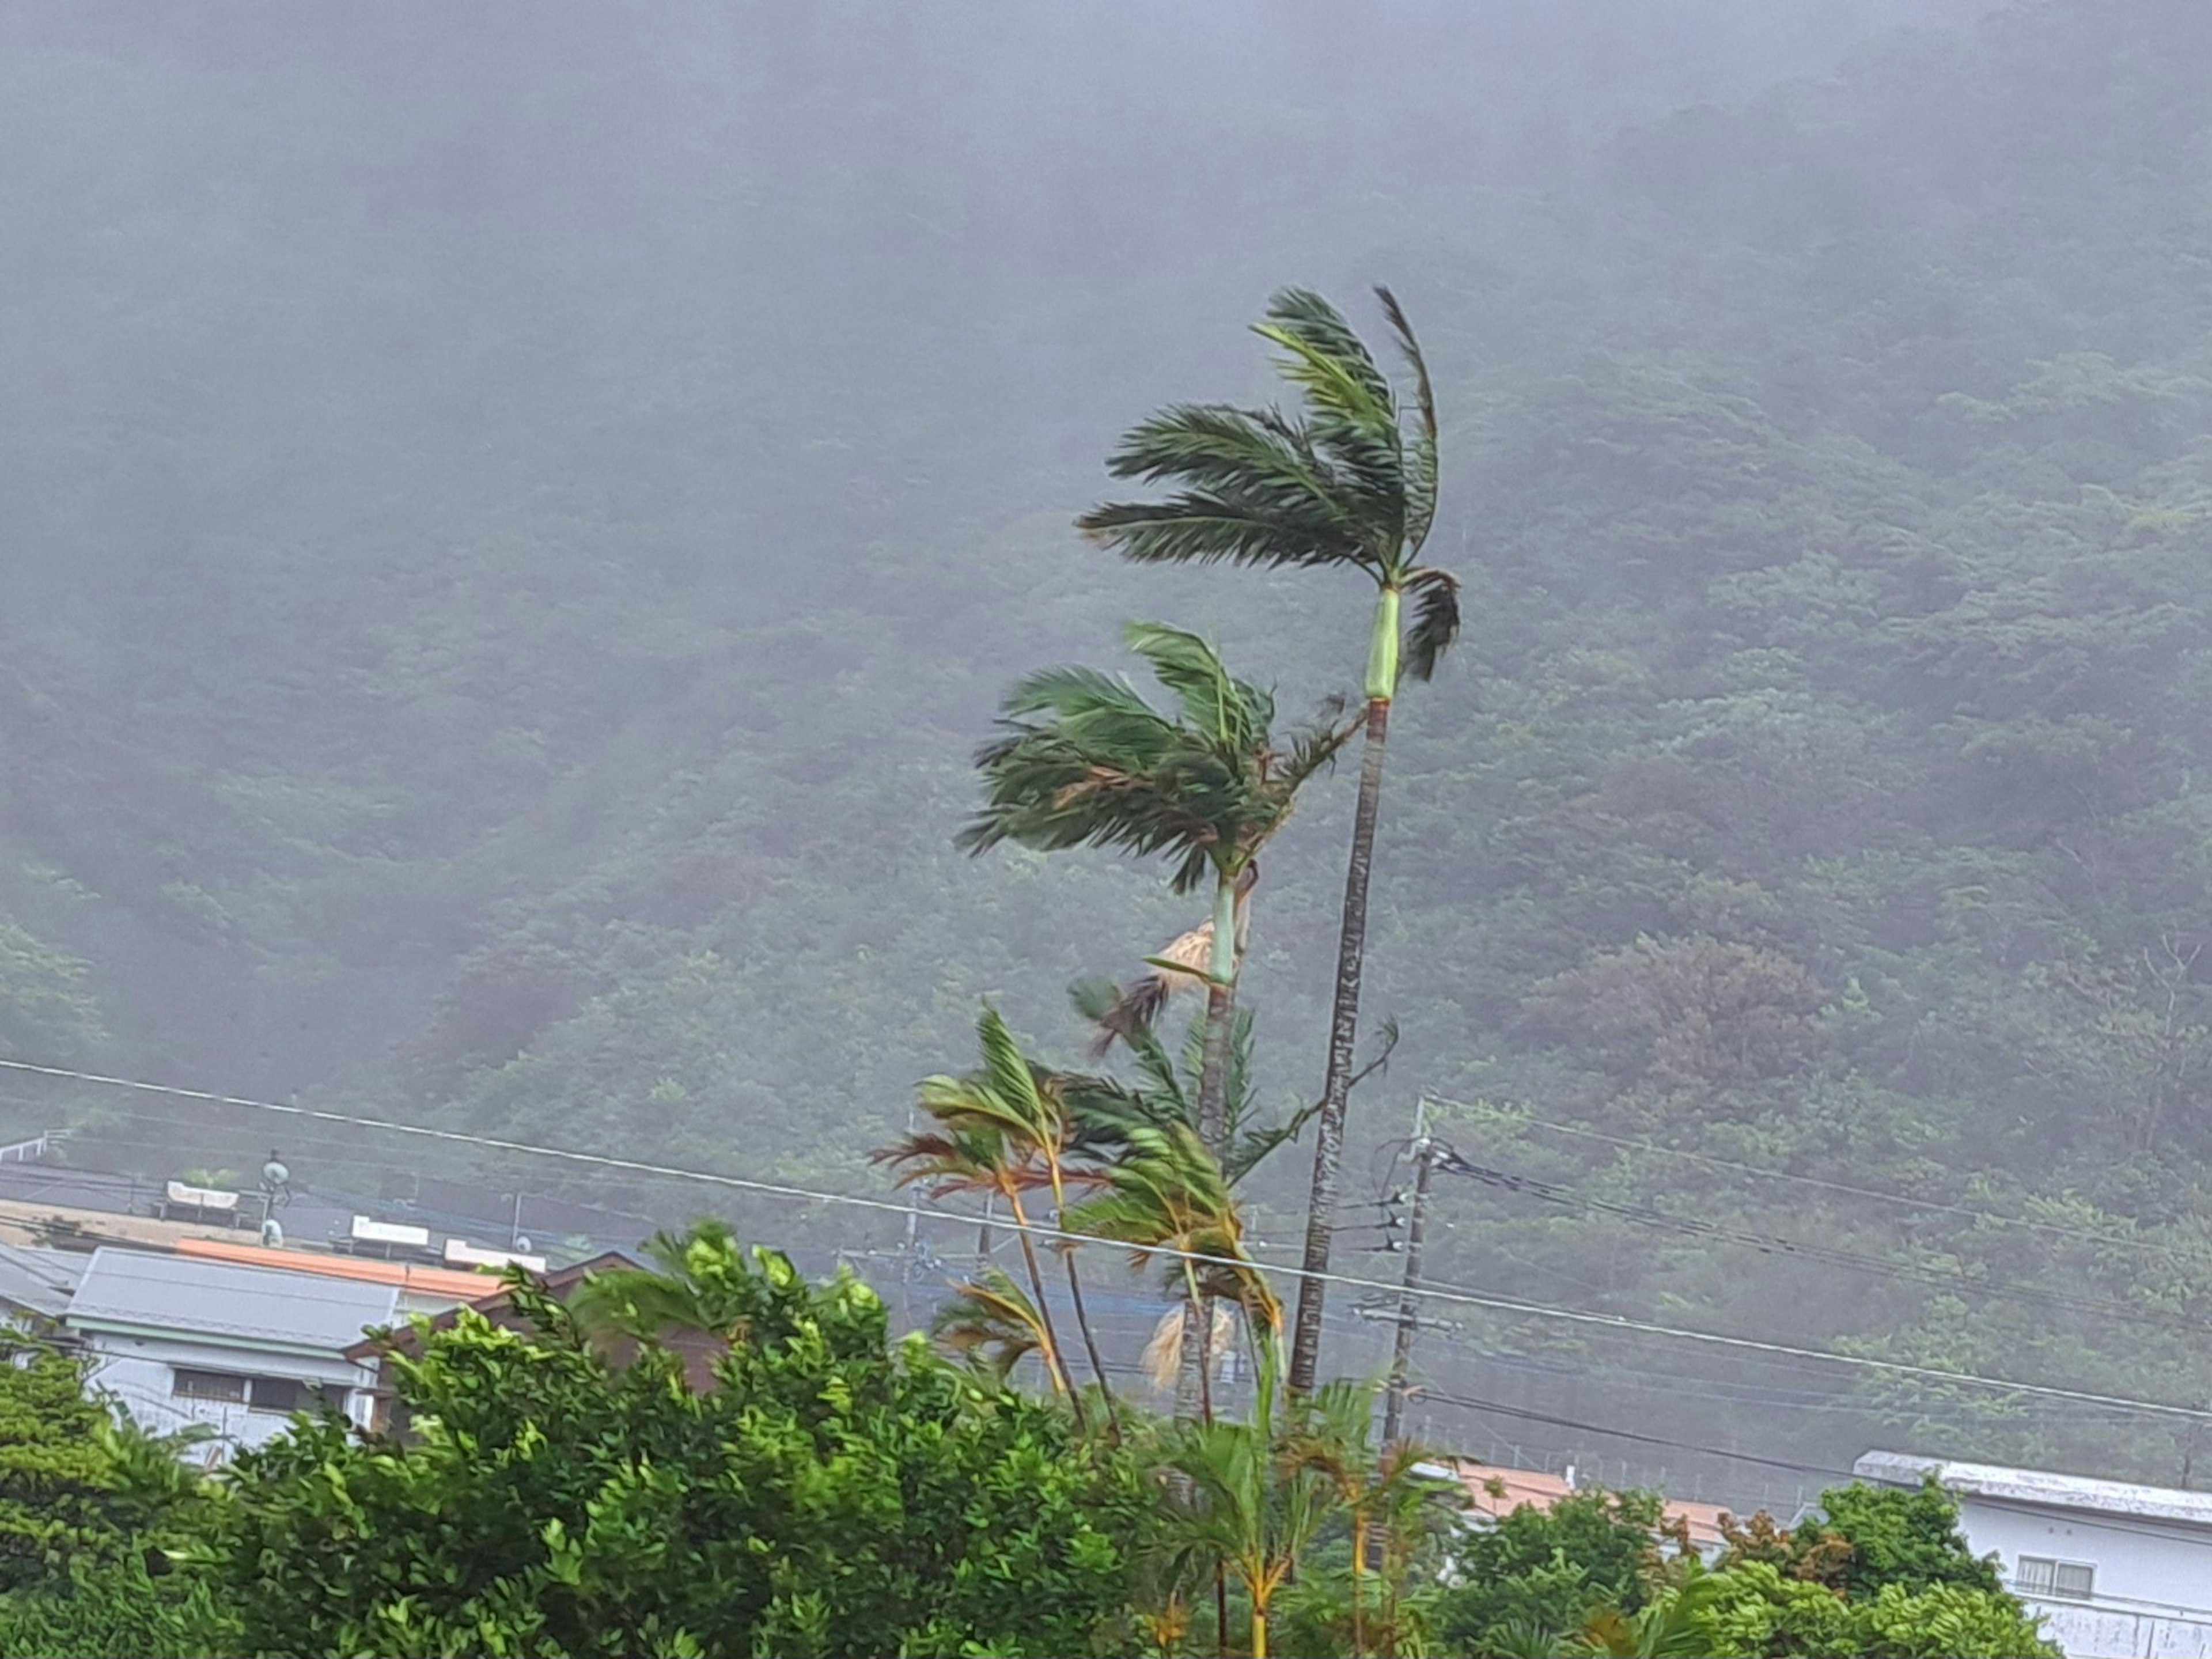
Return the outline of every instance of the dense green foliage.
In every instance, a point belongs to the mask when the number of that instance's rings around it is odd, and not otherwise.
[[[86,1395],[82,1362],[48,1348],[9,1340],[0,1341],[0,1594],[68,1584],[71,1570],[132,1559],[159,1489],[149,1493],[145,1474],[158,1468],[167,1451],[116,1425],[105,1405]]]
[[[359,1439],[331,1417],[298,1416],[285,1436],[213,1476],[186,1469],[170,1448],[113,1428],[51,1354],[7,1370],[5,1516],[19,1577],[0,1596],[0,1659],[435,1655],[1025,1655],[1658,1653],[1858,1659],[2037,1654],[2034,1632],[1957,1539],[1954,1510],[1939,1492],[1829,1492],[1825,1522],[1788,1534],[1760,1517],[1709,1573],[1679,1556],[1653,1495],[1585,1493],[1469,1528],[1455,1520],[1419,1446],[1373,1441],[1374,1389],[1338,1382],[1303,1402],[1279,1390],[1280,1341],[1261,1341],[1261,1384],[1242,1418],[1169,1423],[1137,1414],[1085,1431],[1064,1400],[1037,1400],[890,1335],[883,1304],[848,1275],[809,1285],[775,1251],[740,1251],[724,1228],[709,1224],[655,1242],[656,1266],[592,1275],[566,1304],[520,1282],[511,1328],[466,1312],[392,1356],[405,1432]]]
[[[601,1360],[562,1305],[525,1294],[531,1331],[502,1330],[470,1315],[400,1364],[397,1385],[420,1439],[408,1446],[353,1443],[336,1425],[301,1425],[287,1441],[241,1459],[207,1553],[207,1571],[242,1620],[246,1650],[264,1655],[620,1655],[746,1652],[830,1656],[1109,1652],[1131,1594],[1131,1548],[1149,1500],[1134,1466],[1104,1445],[1079,1443],[1065,1415],[905,1347],[888,1348],[884,1308],[851,1279],[813,1288],[773,1252],[745,1261],[725,1235],[707,1234],[687,1248],[730,1343],[704,1390],[685,1387],[678,1358],[652,1345],[626,1366]]]
[[[1546,1510],[1523,1506],[1474,1534],[1454,1552],[1455,1585],[1442,1597],[1436,1617],[1451,1650],[1481,1656],[1541,1653],[1675,1653],[1715,1659],[1840,1659],[1879,1654],[1894,1659],[1996,1659],[2057,1652],[1958,1534],[1956,1506],[1936,1488],[1911,1493],[1852,1485],[1823,1493],[1824,1520],[1784,1532],[1763,1516],[1733,1534],[1730,1547],[1710,1571],[1676,1553],[1655,1494],[1577,1492]]]
[[[1826,1555],[1833,1563],[1820,1577],[1853,1597],[1869,1595],[1892,1584],[1910,1594],[1942,1584],[1996,1592],[2001,1584],[1993,1563],[1971,1555],[1960,1532],[1956,1504],[1932,1482],[1918,1492],[1905,1492],[1865,1486],[1838,1487],[1822,1495],[1822,1520],[1797,1528],[1799,1547],[1808,1559]]]
[[[1454,1549],[1455,1585],[1444,1595],[1436,1614],[1440,1636],[1449,1647],[1476,1654],[1495,1647],[1517,1631],[1537,1629],[1561,1635],[1578,1631],[1594,1616],[1608,1607],[1632,1614],[1644,1605],[1648,1583],[1656,1571],[1662,1501],[1652,1493],[1586,1492],[1573,1494],[1547,1509],[1522,1505],[1469,1535]]]
[[[97,1659],[204,1653],[221,1638],[206,1588],[170,1575],[165,1549],[179,1542],[199,1511],[193,1479],[176,1460],[174,1448],[118,1424],[104,1403],[86,1395],[82,1362],[48,1348],[9,1342],[0,1352],[0,1655],[9,1659],[44,1659],[61,1654]]]
[[[209,1659],[234,1652],[235,1626],[211,1586],[190,1574],[153,1576],[141,1560],[79,1567],[65,1583],[0,1595],[0,1659]]]

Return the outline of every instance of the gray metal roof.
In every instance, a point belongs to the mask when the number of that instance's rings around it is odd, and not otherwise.
[[[359,1340],[366,1329],[395,1322],[398,1287],[112,1248],[96,1249],[66,1313],[67,1325],[88,1329],[123,1327],[336,1355]]]
[[[0,1304],[54,1318],[61,1316],[82,1275],[87,1259],[81,1254],[0,1243]]]
[[[2198,1526],[2212,1526],[2212,1492],[2194,1492],[1885,1451],[1871,1451],[1856,1460],[1853,1473],[1861,1479],[1894,1485],[1917,1486],[1930,1473],[1950,1492],[2014,1504],[2098,1513],[2110,1516],[2168,1521]]]

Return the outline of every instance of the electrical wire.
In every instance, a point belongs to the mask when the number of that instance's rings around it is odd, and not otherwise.
[[[1430,1094],[1425,1097],[1436,1104],[1491,1115],[1494,1121],[1594,1140],[1622,1149],[1681,1159],[1763,1179],[1795,1183],[1839,1194],[2031,1231],[2104,1246],[2169,1255],[2203,1261],[2209,1254],[2205,1247],[2177,1245],[2118,1231],[2105,1232],[2011,1215],[1978,1206],[1922,1198],[1793,1172],[1610,1133],[1581,1125],[1567,1124],[1518,1111],[1503,1112],[1496,1108]]]
[[[1810,1474],[1850,1480],[1857,1478],[1852,1471],[1705,1446],[1638,1431],[1589,1423],[1498,1402],[1465,1397],[1417,1383],[1408,1389],[1408,1400],[1433,1401],[1470,1410],[1476,1410],[1627,1442],[1714,1456],[1792,1473]]]
[[[1433,1283],[1408,1286],[1352,1275],[1285,1266],[1276,1269],[1288,1276],[1394,1295],[1408,1293],[1447,1304],[1615,1332],[1652,1336],[1729,1351],[1764,1354],[2014,1395],[2074,1401],[2202,1422],[2212,1422],[2212,1408],[2137,1399],[2051,1384],[2030,1382],[1658,1323],[1655,1322],[1535,1304]],[[442,1144],[471,1146],[584,1165],[672,1178],[794,1201],[838,1206],[904,1217],[918,1212],[909,1204],[412,1124],[0,1058],[0,1069],[265,1112],[298,1121],[322,1121],[407,1135]],[[1126,1253],[1127,1243],[1042,1224],[1000,1219],[993,1226],[1074,1244],[1093,1243]],[[1250,1265],[1231,1258],[1156,1245],[1146,1253],[1162,1258],[1232,1267]],[[978,1217],[938,1212],[935,1216],[973,1226]]]
[[[1601,1199],[1553,1183],[1468,1162],[1447,1148],[1433,1166],[1442,1172],[1539,1199],[1558,1206],[1625,1219],[1639,1225],[1799,1258],[1851,1271],[1923,1284],[1975,1297],[2007,1298],[2198,1335],[2203,1328],[2201,1322],[2180,1319],[2106,1298],[2086,1297],[2018,1283],[1989,1283],[1929,1265],[1758,1232],[1701,1218],[1672,1216],[1654,1209]]]

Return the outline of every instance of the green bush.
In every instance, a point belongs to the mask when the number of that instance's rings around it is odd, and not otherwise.
[[[421,1358],[395,1362],[416,1440],[361,1443],[336,1424],[300,1424],[289,1437],[241,1459],[199,1567],[238,1613],[250,1653],[314,1656],[775,1654],[780,1656],[1069,1655],[1113,1650],[1133,1594],[1133,1544],[1153,1514],[1153,1494],[1131,1459],[1078,1438],[1065,1413],[939,1362],[918,1343],[889,1351],[882,1304],[849,1275],[814,1288],[781,1255],[738,1252],[725,1233],[703,1233],[687,1245],[690,1297],[729,1342],[708,1388],[692,1389],[678,1358],[651,1345],[627,1365],[601,1358],[566,1307],[524,1291],[530,1330],[501,1329],[473,1315],[426,1339]]]

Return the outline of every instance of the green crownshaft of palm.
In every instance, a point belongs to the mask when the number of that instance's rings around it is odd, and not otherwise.
[[[1214,650],[1197,635],[1157,623],[1132,623],[1124,629],[1127,645],[1147,663],[1173,705],[1158,708],[1125,678],[1078,666],[1046,669],[1019,681],[1002,704],[1001,734],[977,751],[986,802],[958,841],[974,853],[1007,841],[1043,851],[1091,846],[1168,859],[1175,890],[1186,893],[1213,881],[1213,919],[1204,975],[1208,994],[1208,1054],[1200,1085],[1200,1126],[1211,1144],[1220,1137],[1239,943],[1238,900],[1256,872],[1257,855],[1291,815],[1300,786],[1331,762],[1358,727],[1324,717],[1279,742],[1273,694],[1231,675]],[[1161,972],[1187,973],[1190,965],[1161,957],[1154,964]]]
[[[1310,1393],[1318,1358],[1323,1279],[1331,1251],[1345,1117],[1352,1079],[1370,877],[1390,712],[1402,671],[1425,681],[1460,629],[1457,579],[1418,562],[1437,514],[1438,448],[1435,398],[1424,357],[1401,307],[1386,288],[1376,290],[1413,386],[1405,399],[1336,307],[1314,292],[1292,288],[1276,295],[1256,331],[1276,348],[1277,371],[1300,395],[1297,413],[1210,403],[1170,405],[1130,430],[1109,461],[1114,477],[1174,486],[1160,501],[1102,504],[1078,521],[1086,536],[1136,562],[1335,568],[1364,574],[1376,588],[1365,678],[1365,747],[1346,890],[1301,1289],[1289,1380],[1293,1394]]]

